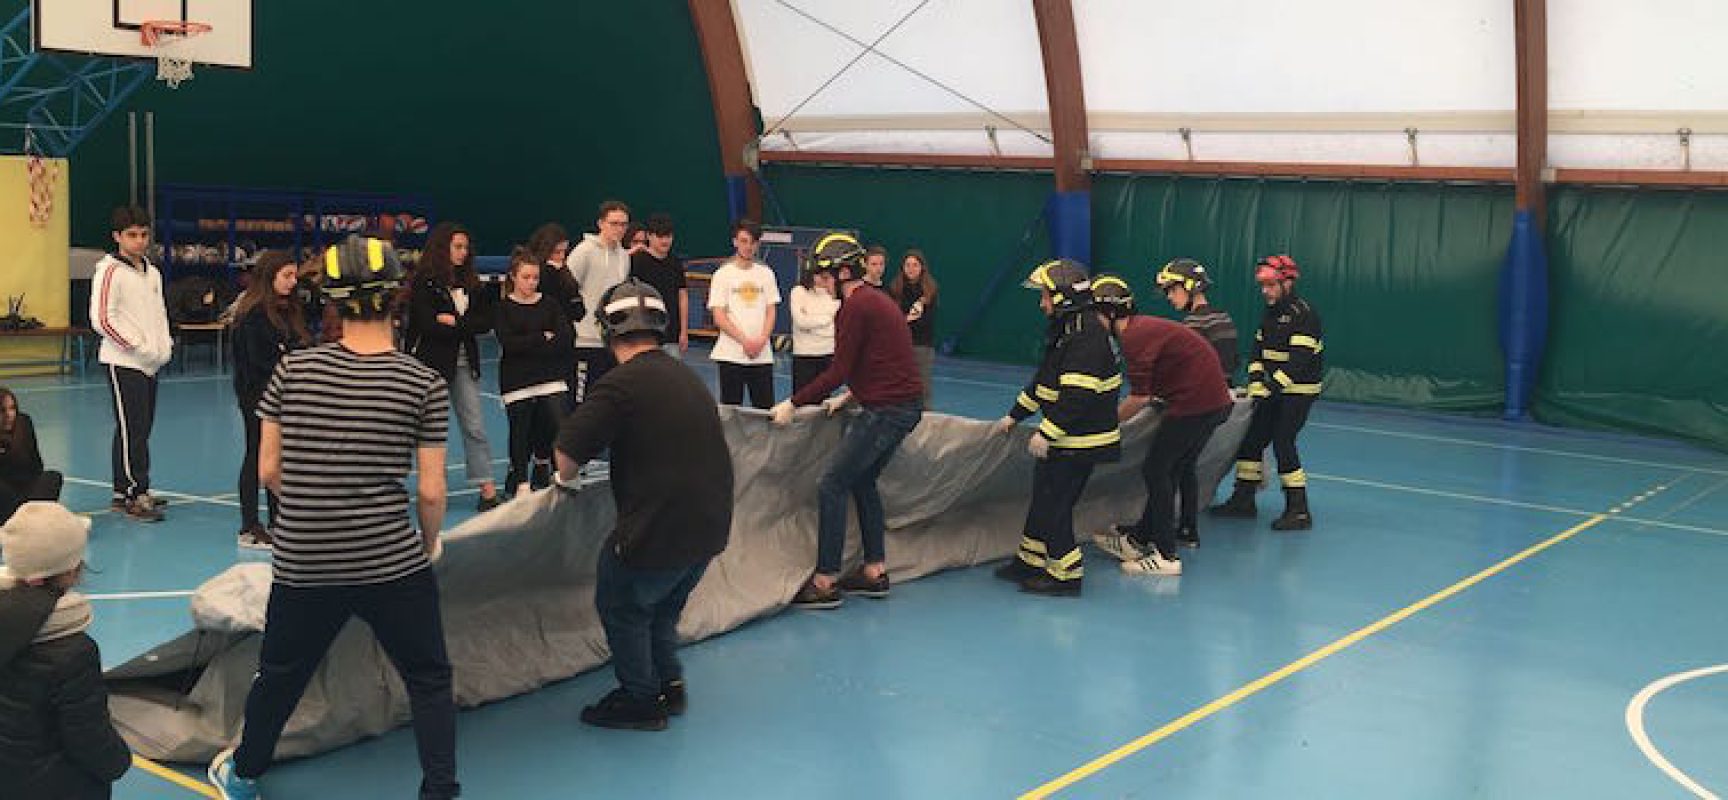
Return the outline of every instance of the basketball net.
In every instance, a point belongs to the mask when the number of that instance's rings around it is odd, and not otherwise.
[[[58,175],[58,163],[44,158],[35,140],[34,132],[26,129],[25,138],[25,150],[28,156],[27,163],[28,188],[29,196],[28,217],[31,227],[46,228],[52,219],[54,204],[54,190]]]
[[[172,21],[155,21],[142,24],[143,43],[155,51],[157,60],[157,79],[167,84],[169,88],[178,88],[182,82],[193,77],[193,49],[191,45],[192,38],[211,31],[212,27],[205,23]]]

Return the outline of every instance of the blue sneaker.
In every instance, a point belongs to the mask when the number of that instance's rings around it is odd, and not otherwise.
[[[234,748],[229,748],[219,753],[212,761],[207,771],[207,778],[222,800],[261,800],[255,780],[242,778],[234,773]]]

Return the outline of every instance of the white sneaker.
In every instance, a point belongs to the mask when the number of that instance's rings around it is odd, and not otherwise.
[[[1105,531],[1095,534],[1093,538],[1094,545],[1100,550],[1114,557],[1123,562],[1137,561],[1147,555],[1120,526],[1113,525]]]
[[[532,492],[530,483],[526,482],[522,482],[517,485],[513,494],[513,499],[518,499],[527,496]]]
[[[239,534],[237,538],[237,546],[242,549],[260,551],[273,551],[273,540],[267,533],[262,536],[253,531],[246,531]]]
[[[1154,547],[1151,552],[1136,560],[1122,561],[1121,568],[1125,573],[1175,577],[1182,575],[1182,561],[1178,558],[1164,558]]]

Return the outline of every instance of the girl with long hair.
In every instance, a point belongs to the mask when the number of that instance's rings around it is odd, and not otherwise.
[[[267,493],[269,527],[260,524],[258,512],[259,476],[258,468],[261,427],[256,409],[283,354],[313,343],[302,306],[295,298],[300,268],[286,252],[271,250],[260,254],[249,275],[249,284],[227,313],[234,370],[233,386],[245,433],[246,445],[237,485],[241,524],[237,543],[244,548],[269,548],[273,542],[270,532],[277,522],[278,502],[274,493]]]
[[[910,329],[916,358],[924,381],[924,408],[930,410],[934,353],[935,312],[937,305],[938,284],[931,273],[924,253],[917,249],[909,249],[904,256],[901,269],[889,286],[889,292],[897,301]]]
[[[568,398],[569,355],[573,352],[574,331],[556,300],[540,290],[542,268],[535,254],[520,246],[511,255],[508,283],[509,293],[499,305],[496,333],[503,351],[499,369],[499,390],[509,423],[510,466],[504,487],[518,495],[550,485],[553,447]]]
[[[446,221],[433,227],[408,289],[408,320],[403,348],[444,377],[448,386],[451,407],[463,440],[467,480],[481,491],[476,510],[487,511],[501,504],[492,473],[491,448],[486,434],[479,382],[481,377],[478,336],[492,330],[495,292],[484,289],[473,266],[471,237],[465,227]]]

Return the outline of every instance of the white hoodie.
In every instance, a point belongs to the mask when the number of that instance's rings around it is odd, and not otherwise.
[[[577,323],[575,346],[583,348],[600,348],[604,346],[597,314],[601,306],[602,295],[608,290],[627,279],[629,275],[630,259],[628,251],[621,246],[606,247],[597,234],[585,234],[583,239],[567,256],[566,265],[581,287],[581,292],[588,315]]]
[[[92,324],[102,339],[98,357],[101,363],[132,369],[152,376],[170,360],[172,344],[160,272],[146,260],[142,271],[110,253],[98,263],[93,277],[89,316]]]

